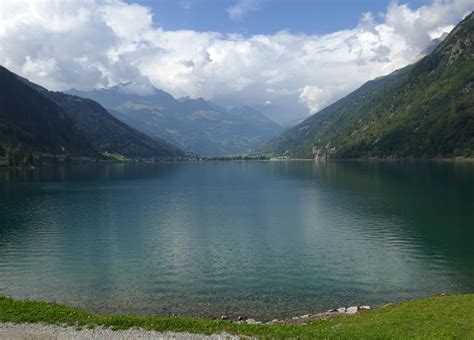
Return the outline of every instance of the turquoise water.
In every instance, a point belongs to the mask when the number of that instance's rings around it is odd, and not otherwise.
[[[368,304],[373,306],[445,292],[474,292],[474,163],[430,163],[368,162],[316,163],[310,161],[268,162],[247,161],[164,164],[123,164],[35,170],[31,172],[0,171],[0,294],[59,302],[103,312],[124,312],[146,314],[174,314],[210,317],[242,315],[264,320],[291,316],[342,306]]]

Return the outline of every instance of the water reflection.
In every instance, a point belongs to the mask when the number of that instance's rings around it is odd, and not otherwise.
[[[473,254],[473,164],[356,162],[334,163],[292,162],[216,162],[212,163],[145,164],[121,164],[78,168],[46,169],[25,173],[0,172],[0,289],[0,293],[22,298],[39,298],[72,304],[94,310],[166,314],[177,313],[203,316],[244,315],[262,318],[282,317],[340,305],[359,304],[377,304],[449,291],[472,292],[474,287]]]

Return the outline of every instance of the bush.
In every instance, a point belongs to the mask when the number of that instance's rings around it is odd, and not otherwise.
[[[23,166],[33,165],[34,161],[33,155],[31,151],[26,149],[20,144],[13,148],[9,149],[7,153],[7,158],[9,167],[10,166],[18,166],[25,165]]]

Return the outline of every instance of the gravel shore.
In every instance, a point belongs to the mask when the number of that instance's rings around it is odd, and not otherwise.
[[[16,340],[23,339],[34,340],[67,339],[76,340],[99,339],[107,340],[112,339],[116,340],[129,339],[202,339],[210,340],[239,339],[238,336],[227,334],[214,334],[209,336],[200,334],[165,332],[161,333],[159,332],[142,330],[138,329],[113,331],[109,328],[97,327],[93,329],[84,328],[78,331],[75,327],[63,327],[54,325],[50,325],[26,323],[21,324],[9,323],[0,323],[0,339]]]

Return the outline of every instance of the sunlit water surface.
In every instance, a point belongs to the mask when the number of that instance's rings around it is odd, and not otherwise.
[[[176,314],[209,317],[242,315],[262,319],[288,317],[341,306],[368,304],[373,306],[446,292],[474,292],[474,163],[444,163],[356,162],[319,163],[309,161],[269,162],[250,161],[165,164],[122,164],[36,170],[32,172],[0,171],[0,294],[65,303],[95,311],[149,314]]]

